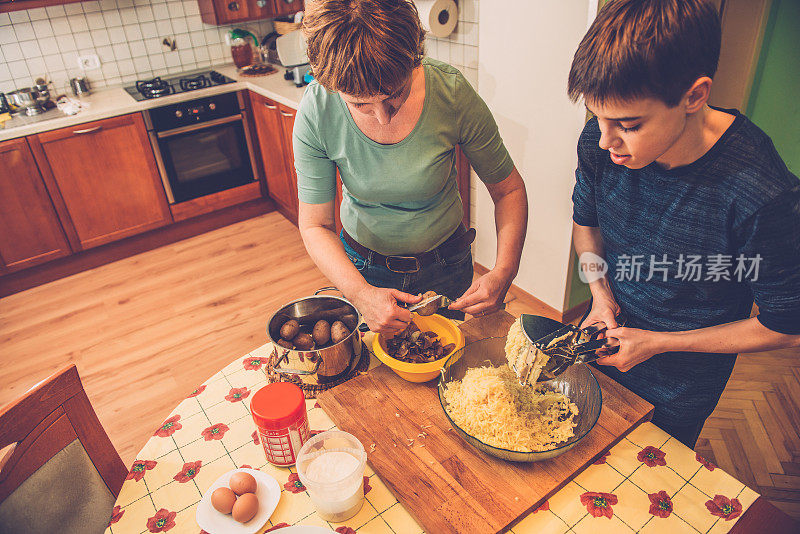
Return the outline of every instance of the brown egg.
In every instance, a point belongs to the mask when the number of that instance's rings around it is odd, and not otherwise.
[[[215,489],[211,496],[211,502],[213,507],[218,511],[224,514],[230,514],[237,499],[236,495],[229,487],[222,487]]]
[[[232,513],[233,519],[241,523],[245,523],[251,520],[257,514],[259,507],[258,499],[254,493],[245,493],[240,495],[233,506]]]
[[[231,490],[237,495],[241,495],[247,493],[255,493],[257,489],[257,484],[255,478],[247,472],[237,472],[231,476],[228,484]]]

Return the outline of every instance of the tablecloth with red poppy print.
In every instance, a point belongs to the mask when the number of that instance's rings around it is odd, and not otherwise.
[[[236,360],[194,390],[158,427],[132,464],[109,521],[106,534],[162,532],[200,534],[195,518],[196,508],[204,492],[221,474],[239,467],[254,467],[274,476],[282,487],[279,505],[260,533],[276,531],[290,525],[323,526],[341,534],[420,534],[423,530],[368,465],[365,475],[366,502],[358,514],[342,523],[328,523],[318,516],[294,468],[278,468],[267,463],[249,411],[249,397],[266,383],[264,368],[273,346],[268,344]],[[649,423],[642,425],[542,505],[512,528],[513,534],[692,533],[726,533],[759,495],[655,426]],[[335,426],[313,399],[306,402],[312,433],[331,429]],[[374,357],[371,366],[381,365]]]

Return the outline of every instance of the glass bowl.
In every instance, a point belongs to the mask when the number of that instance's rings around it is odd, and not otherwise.
[[[442,369],[438,385],[440,403],[451,425],[459,435],[474,447],[488,454],[504,460],[519,462],[532,462],[550,459],[568,451],[590,432],[599,418],[602,405],[602,395],[601,388],[588,365],[573,365],[557,378],[540,384],[552,390],[562,393],[578,406],[579,414],[574,418],[577,423],[572,437],[549,450],[533,452],[522,452],[495,447],[485,443],[466,432],[455,423],[447,412],[443,386],[450,381],[462,379],[469,368],[487,366],[497,367],[507,364],[504,348],[506,337],[491,337],[467,344],[459,360]]]

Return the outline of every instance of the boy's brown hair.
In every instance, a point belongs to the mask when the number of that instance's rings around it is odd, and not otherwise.
[[[317,0],[308,2],[303,26],[308,45],[308,55],[315,79],[329,91],[340,92],[359,97],[367,97],[382,94],[391,96],[403,88],[415,67],[419,66],[424,55],[424,31],[421,27],[417,9],[411,0]]]
[[[568,95],[575,102],[581,95],[602,104],[606,101],[626,101],[637,98],[654,97],[673,107],[678,104],[685,93],[698,78],[705,76],[713,78],[717,68],[720,50],[721,33],[719,15],[714,5],[706,0],[611,0],[602,8],[578,47],[573,60],[568,79]]]

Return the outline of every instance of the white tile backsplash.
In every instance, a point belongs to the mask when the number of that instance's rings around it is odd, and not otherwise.
[[[426,38],[426,55],[452,65],[460,70],[477,91],[478,85],[478,20],[477,16],[479,0],[456,0],[459,7],[458,22],[454,31],[450,36],[443,38],[438,38],[429,34]]]
[[[225,34],[233,27],[244,28],[261,37],[274,30],[270,19],[228,26],[215,26],[202,23],[197,0],[94,0],[0,14],[0,92],[7,92],[34,84],[34,78],[45,77],[53,81],[58,90],[67,90],[69,77],[87,76],[92,87],[97,88],[208,66],[212,63],[230,63],[230,53],[227,46],[223,46]],[[78,67],[77,55],[98,55],[101,67],[84,72]],[[178,44],[177,51],[168,51],[160,42],[166,37],[174,38]]]
[[[122,83],[126,79],[136,80],[230,61],[230,53],[223,36],[234,26],[246,29],[261,37],[272,31],[272,22],[268,20],[225,26],[205,25],[200,18],[197,0],[100,0],[74,3],[0,14],[0,93],[31,85],[36,77],[46,77],[53,81],[58,89],[66,90],[69,77],[84,75],[95,88]],[[459,21],[453,34],[446,38],[426,37],[426,52],[428,56],[447,62],[458,68],[477,90],[478,75],[478,0],[457,0],[459,7]],[[97,54],[101,62],[100,68],[83,73],[77,65],[77,55]],[[178,45],[177,51],[169,51],[160,43],[166,36],[175,39]]]

